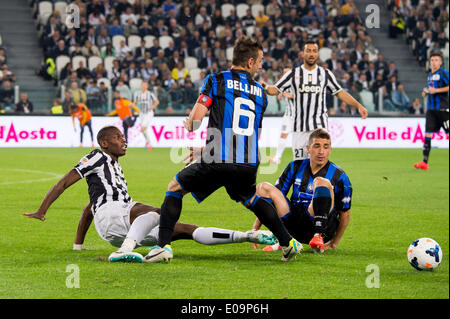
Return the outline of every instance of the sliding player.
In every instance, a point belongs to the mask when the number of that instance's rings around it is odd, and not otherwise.
[[[117,158],[125,155],[127,147],[123,135],[118,128],[110,125],[101,129],[96,137],[101,150],[96,149],[86,156],[55,185],[46,194],[38,210],[34,213],[23,213],[29,217],[44,220],[47,211],[54,201],[69,187],[84,177],[89,187],[90,204],[85,207],[78,229],[74,249],[80,249],[87,230],[93,218],[97,232],[101,238],[115,246],[121,247],[109,256],[109,261],[113,262],[120,261],[143,262],[143,255],[133,251],[136,246],[150,246],[155,244],[158,235],[159,209],[146,204],[134,202],[127,192],[127,184]],[[200,243],[213,244],[249,241],[254,242],[263,242],[272,241],[271,237],[261,232],[251,231],[245,233],[222,229],[197,227],[197,226],[178,223],[175,227],[174,239],[192,238]]]

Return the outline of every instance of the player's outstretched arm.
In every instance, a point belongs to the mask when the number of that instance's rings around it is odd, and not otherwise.
[[[342,90],[335,95],[339,98],[339,99],[347,104],[353,108],[357,109],[360,114],[362,119],[366,119],[368,116],[368,112],[366,108],[362,105],[348,93],[346,91]]]
[[[36,212],[32,213],[24,213],[24,215],[33,218],[39,219],[43,221],[45,220],[45,215],[48,209],[55,200],[69,187],[76,182],[82,178],[75,169],[73,169],[62,177],[60,181],[51,188],[45,196],[39,208]]]
[[[274,85],[269,85],[263,81],[258,82],[261,84],[263,88],[267,93],[269,95],[277,95],[281,93]]]
[[[74,241],[73,250],[83,250],[82,245],[84,242],[85,236],[92,222],[93,218],[92,212],[91,209],[91,203],[88,203],[84,208],[81,217],[79,221],[75,239]]]
[[[350,219],[350,210],[346,210],[348,211],[338,213],[340,214],[340,222],[338,227],[334,236],[330,241],[325,244],[325,250],[330,249],[335,249],[338,245],[342,238],[349,223]]]

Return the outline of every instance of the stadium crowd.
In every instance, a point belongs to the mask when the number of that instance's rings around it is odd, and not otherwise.
[[[392,18],[389,36],[393,38],[403,34],[412,51],[413,55],[421,66],[425,67],[430,55],[430,51],[442,51],[448,57],[448,42],[449,18],[448,5],[448,1],[444,0],[387,0],[388,6],[392,13]]]
[[[172,0],[98,0],[65,2],[55,1],[45,13],[41,4],[50,2],[35,0],[36,18],[40,23],[40,40],[43,50],[42,66],[38,73],[67,91],[63,100],[56,99],[54,105],[68,105],[70,101],[86,103],[93,112],[103,114],[107,111],[108,88],[118,89],[123,97],[130,99],[141,81],[148,81],[161,103],[155,112],[160,113],[189,112],[206,75],[229,68],[231,64],[231,48],[238,37],[244,34],[253,35],[263,44],[264,52],[263,68],[257,76],[269,83],[274,83],[281,75],[284,68],[302,65],[302,44],[308,39],[315,39],[319,45],[321,65],[332,70],[343,87],[371,111],[377,111],[378,92],[383,92],[384,110],[411,111],[411,104],[401,85],[397,80],[398,73],[394,62],[385,60],[373,45],[353,0],[265,0],[217,2],[213,0],[176,1]],[[77,5],[80,13],[79,26],[67,28],[65,7],[71,3]],[[268,112],[279,113],[283,111],[282,99],[275,99],[269,106]],[[332,99],[328,99],[331,114],[352,112],[343,104],[334,110]]]

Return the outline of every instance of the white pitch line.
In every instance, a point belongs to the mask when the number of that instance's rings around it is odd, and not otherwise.
[[[11,171],[23,172],[28,173],[35,173],[40,174],[51,175],[52,177],[37,179],[9,182],[0,182],[0,185],[10,185],[17,184],[30,183],[47,181],[56,179],[61,177],[64,175],[54,173],[52,172],[47,172],[35,170],[19,169],[15,169],[11,168],[11,169],[4,168],[0,168],[0,170]]]

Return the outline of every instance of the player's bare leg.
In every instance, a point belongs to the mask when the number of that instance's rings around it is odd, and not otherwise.
[[[138,262],[143,262],[143,256],[138,253],[133,251],[137,245],[139,243],[149,234],[151,230],[159,224],[159,209],[152,206],[140,203],[136,203],[130,210],[130,225],[131,225],[126,237],[121,246],[118,250],[110,255],[109,260],[113,262],[117,261]]]
[[[145,126],[141,126],[141,133],[144,135],[145,139],[145,145],[148,150],[152,150],[152,147],[150,143],[150,139],[147,132],[147,127]]]

